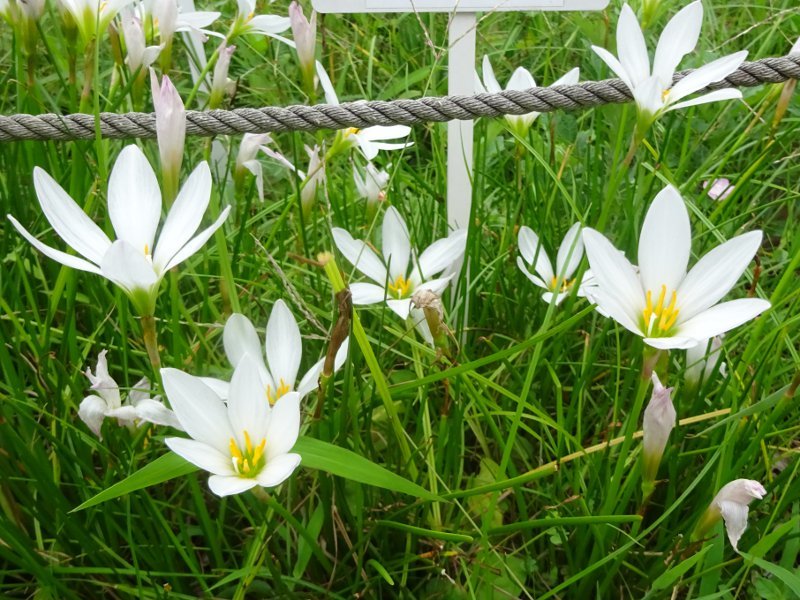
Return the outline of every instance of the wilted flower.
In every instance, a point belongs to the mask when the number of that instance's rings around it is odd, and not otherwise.
[[[129,145],[121,152],[111,172],[108,189],[108,208],[111,221],[118,238],[113,243],[51,176],[37,166],[34,170],[34,184],[39,202],[48,220],[58,235],[84,258],[66,253],[46,245],[33,236],[12,216],[7,216],[23,237],[42,253],[66,266],[101,275],[119,286],[130,298],[140,315],[152,315],[160,282],[167,272],[194,254],[222,224],[231,209],[227,206],[211,226],[195,235],[210,200],[211,178],[207,162],[200,163],[183,186],[162,227],[156,245],[155,238],[161,215],[161,195],[155,173],[138,146]]]
[[[714,200],[722,201],[728,198],[733,192],[735,188],[728,179],[722,178],[713,180],[713,182],[704,182],[703,187],[709,197]]]
[[[688,382],[693,385],[697,385],[700,381],[708,381],[718,370],[724,377],[726,369],[725,363],[720,363],[721,349],[724,335],[719,335],[707,340],[702,340],[694,347],[687,349],[685,377]]]
[[[99,353],[95,374],[87,367],[85,374],[91,383],[92,394],[84,398],[79,407],[79,416],[95,435],[102,439],[101,429],[104,418],[116,418],[120,426],[132,426],[146,422],[158,425],[170,426],[182,430],[181,426],[174,413],[163,405],[159,397],[150,398],[150,385],[147,378],[143,378],[133,386],[123,404],[118,385],[113,378],[109,375],[106,356],[108,350],[104,350]]]
[[[223,40],[219,48],[218,55],[218,59],[214,69],[209,101],[209,108],[214,109],[219,108],[222,104],[231,87],[228,75],[231,59],[236,47],[226,45],[226,40]]]
[[[293,47],[295,46],[294,42],[278,35],[290,28],[291,23],[289,18],[275,15],[254,15],[256,0],[238,0],[238,14],[227,39],[232,39],[238,35],[249,34],[260,34],[272,37],[281,41]]]
[[[701,518],[693,536],[694,539],[701,539],[708,529],[718,522],[720,518],[724,519],[728,537],[734,549],[738,551],[738,542],[747,527],[749,504],[755,499],[762,499],[767,493],[764,487],[757,481],[745,479],[737,479],[722,487]]]
[[[600,233],[592,229],[584,229],[583,237],[595,284],[588,296],[601,310],[631,332],[643,337],[646,343],[658,349],[688,348],[749,321],[770,307],[770,303],[764,299],[745,298],[719,303],[735,284],[759,248],[762,237],[761,231],[753,231],[736,237],[711,250],[687,273],[687,267],[691,249],[691,230],[688,213],[679,192],[673,186],[668,186],[656,196],[645,217],[638,246],[639,271]]]
[[[218,497],[241,493],[257,486],[274,487],[286,480],[299,465],[301,456],[290,452],[298,439],[300,422],[299,394],[292,392],[285,394],[272,406],[266,400],[257,365],[253,358],[247,357],[236,366],[227,403],[200,379],[175,369],[161,369],[165,392],[181,424],[192,439],[171,437],[164,441],[171,450],[193,464],[211,473],[208,486]]]
[[[581,228],[580,223],[574,223],[566,234],[558,251],[555,272],[547,254],[535,232],[525,225],[521,227],[518,236],[518,243],[521,256],[517,256],[517,264],[520,269],[533,284],[548,291],[542,295],[543,300],[549,304],[555,295],[555,305],[560,304],[570,293],[576,281],[572,276],[580,264],[584,251],[584,246],[581,236]],[[578,296],[586,296],[582,283],[577,290]],[[583,281],[588,281],[591,277],[591,273],[586,273]],[[527,267],[533,266],[536,274],[531,273]]]
[[[643,449],[642,486],[645,497],[649,497],[652,492],[660,463],[670,434],[676,423],[677,415],[672,400],[671,395],[673,388],[665,388],[661,383],[656,373],[654,371],[651,377],[654,387],[651,399],[644,411],[643,418]]]
[[[177,193],[181,166],[185,142],[186,122],[183,102],[168,76],[163,75],[160,87],[155,73],[151,68],[151,86],[156,119],[156,127],[161,165],[162,181],[166,202],[171,202]]]
[[[477,92],[482,93],[500,93],[503,89],[497,80],[488,55],[484,55],[482,65],[483,79],[477,78]],[[537,87],[534,78],[528,70],[519,66],[513,73],[504,90],[522,91],[532,88]],[[533,123],[540,113],[532,112],[522,115],[506,115],[505,119],[512,130],[521,136],[525,136]],[[553,86],[564,85],[572,85],[578,83],[580,73],[579,68],[574,68],[552,84]]]
[[[390,177],[386,171],[378,169],[373,163],[369,162],[366,166],[363,177],[355,165],[353,167],[353,177],[360,198],[365,198],[368,204],[373,206],[382,201],[386,198],[385,188],[387,187]]]
[[[389,143],[384,140],[406,138],[410,133],[410,127],[401,125],[393,126],[374,126],[363,129],[352,127],[343,130],[339,130],[329,152],[330,157],[357,145],[368,161],[373,160],[381,150],[389,151],[402,149],[412,146],[414,142],[394,143]],[[323,66],[317,60],[316,65],[317,74],[328,104],[338,105],[339,101],[329,77]]]
[[[739,67],[746,58],[747,52],[743,51],[718,59],[697,69],[674,85],[672,81],[677,68],[684,56],[694,50],[699,38],[703,15],[703,7],[700,0],[696,0],[678,12],[667,25],[660,36],[651,70],[650,59],[644,37],[636,16],[628,4],[623,5],[617,28],[617,50],[619,59],[605,49],[594,46],[592,48],[620,79],[630,88],[635,100],[639,116],[635,138],[641,139],[654,121],[662,114],[669,111],[715,101],[742,97],[741,91],[731,88],[721,89],[681,102],[686,97],[704,89],[709,85],[724,79]]]
[[[440,296],[454,275],[434,278],[460,261],[465,251],[467,230],[453,231],[448,237],[437,240],[414,259],[416,252],[412,247],[406,223],[394,207],[389,207],[384,216],[382,228],[382,260],[366,242],[354,240],[348,232],[340,228],[332,228],[333,239],[340,252],[353,266],[376,283],[350,283],[352,299],[354,305],[367,305],[385,302],[391,310],[403,319],[407,319],[410,313],[412,295],[419,290],[429,290]],[[409,275],[409,263],[414,265]]]
[[[223,341],[228,360],[235,369],[247,355],[255,360],[262,387],[263,398],[274,405],[278,399],[290,392],[296,391],[301,399],[318,387],[318,380],[324,364],[324,358],[317,361],[295,386],[302,356],[302,340],[296,320],[288,307],[283,300],[278,300],[274,305],[267,324],[263,350],[255,328],[249,319],[243,315],[236,313],[230,316],[224,328]],[[215,390],[224,400],[229,397],[229,384],[225,381],[213,378],[203,378],[204,382]],[[347,358],[349,339],[346,339],[336,354],[334,370],[339,370]]]

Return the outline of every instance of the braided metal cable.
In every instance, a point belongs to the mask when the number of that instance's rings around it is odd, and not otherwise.
[[[619,78],[600,81],[488,94],[465,96],[425,97],[416,100],[364,101],[328,105],[250,108],[239,108],[231,110],[186,111],[187,135],[206,136],[225,134],[307,131],[353,127],[362,128],[377,125],[412,125],[424,122],[439,122],[523,114],[533,112],[545,113],[560,110],[577,110],[603,105],[629,102],[633,98],[629,89]],[[36,115],[18,114],[10,116],[0,116],[0,141],[93,139],[96,135],[95,114],[46,114]],[[800,53],[744,63],[726,79],[711,85],[708,89],[731,87],[752,87],[767,83],[780,83],[792,79],[800,79]],[[156,130],[154,113],[99,113],[99,130],[102,137],[114,139],[137,138],[155,138]],[[675,74],[676,82],[693,71],[688,70]]]

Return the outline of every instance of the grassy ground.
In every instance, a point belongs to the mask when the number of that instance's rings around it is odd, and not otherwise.
[[[4,218],[0,238],[0,594],[16,597],[61,598],[315,597],[564,598],[791,598],[800,590],[800,465],[794,458],[798,424],[792,381],[799,371],[800,239],[800,109],[795,98],[777,128],[772,125],[780,85],[746,90],[744,101],[714,104],[668,115],[650,135],[630,169],[620,168],[635,121],[630,105],[541,117],[523,144],[496,121],[482,120],[476,125],[475,204],[467,251],[470,269],[445,296],[449,322],[461,346],[453,360],[437,356],[387,309],[358,310],[379,366],[377,379],[356,343],[315,421],[316,396],[304,403],[306,434],[352,450],[447,498],[433,503],[304,468],[268,497],[246,494],[222,500],[210,494],[203,473],[185,476],[79,512],[70,510],[164,453],[165,428],[128,430],[107,422],[100,442],[76,416],[89,384],[82,372],[107,347],[112,374],[123,387],[153,374],[128,299],[102,278],[61,267],[31,249]],[[684,352],[671,352],[667,366],[681,425],[673,432],[653,499],[643,508],[639,488],[639,444],[613,441],[641,425],[630,420],[642,368],[643,343],[573,295],[557,308],[548,306],[516,266],[518,226],[532,226],[552,252],[575,220],[603,230],[633,258],[645,208],[667,181],[679,187],[691,211],[694,259],[735,234],[758,228],[766,233],[757,260],[731,294],[771,299],[772,310],[726,336],[723,354],[728,370],[691,394],[683,383]],[[365,238],[382,216],[371,217],[355,193],[348,159],[328,165],[328,181],[311,213],[302,219],[294,180],[264,158],[266,199],[259,204],[253,187],[235,198],[233,186],[215,185],[211,211],[235,205],[224,231],[163,284],[156,312],[162,362],[194,374],[230,376],[220,334],[228,312],[238,307],[262,330],[274,301],[286,299],[306,334],[304,368],[322,355],[335,312],[330,284],[314,258],[332,247],[332,224]],[[445,15],[321,17],[318,55],[331,73],[341,100],[407,98],[446,93]],[[489,54],[502,81],[523,64],[545,85],[577,65],[584,81],[610,76],[589,45],[612,47],[619,2],[602,13],[488,15],[479,23],[479,55]],[[107,231],[105,194],[108,172],[123,142],[16,143],[0,146],[1,207],[60,249],[64,245],[48,229],[30,182],[34,165],[48,170]],[[75,112],[80,108],[81,74],[70,84],[67,45],[54,3],[43,16],[32,77],[19,38],[6,28],[0,33],[0,112]],[[414,147],[377,159],[393,174],[387,200],[405,216],[417,248],[445,234],[445,126],[424,124],[413,129]],[[800,32],[795,0],[707,3],[699,56],[706,60],[745,48],[753,58],[785,55]],[[230,76],[239,80],[235,106],[285,105],[305,101],[293,52],[279,43],[252,36],[238,39]],[[769,494],[751,506],[750,525],[735,554],[719,525],[704,543],[687,543],[694,525],[721,485],[739,477],[760,480]],[[110,93],[111,54],[104,40],[90,108],[129,111],[130,96]],[[193,84],[178,40],[172,77],[185,99]],[[730,178],[737,190],[721,203],[701,191],[704,180]],[[299,159],[313,135],[277,135],[275,146]],[[398,410],[412,460],[407,462],[387,418],[386,400]],[[210,154],[210,142],[191,140],[184,159],[184,173]],[[666,0],[655,32],[683,3]],[[154,165],[158,162],[156,142],[140,143]],[[281,0],[260,9],[283,14],[288,6]],[[225,288],[226,251],[233,287]],[[218,6],[229,21],[234,5]],[[513,476],[516,482],[484,487]],[[200,93],[190,108],[204,107]],[[683,65],[700,65],[697,54]]]

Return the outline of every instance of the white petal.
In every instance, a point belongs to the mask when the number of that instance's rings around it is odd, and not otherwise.
[[[159,236],[153,257],[156,268],[163,269],[186,243],[190,240],[199,227],[209,203],[212,184],[211,173],[208,164],[204,161],[197,166],[181,188],[170,210]]]
[[[258,484],[264,487],[274,487],[280,484],[290,476],[301,462],[301,456],[298,454],[290,453],[277,456],[268,462],[257,477]]]
[[[770,303],[762,299],[745,298],[725,302],[712,307],[698,314],[688,321],[679,325],[677,335],[700,340],[707,339],[726,332],[754,318],[770,308]]]
[[[405,299],[391,299],[387,300],[387,304],[390,309],[398,315],[402,319],[407,319],[411,309],[411,298]]]
[[[671,185],[663,189],[652,202],[646,214],[639,239],[638,254],[641,281],[644,289],[652,291],[654,298],[658,296],[663,285],[666,285],[667,296],[677,289],[685,275],[691,249],[691,230],[688,213],[683,200],[678,191]]]
[[[691,94],[706,88],[709,84],[720,81],[737,69],[747,57],[747,51],[742,51],[718,59],[699,68],[692,72],[672,87],[670,91],[668,100],[670,104],[674,103]]]
[[[273,407],[266,436],[267,441],[266,448],[266,459],[269,463],[276,457],[287,453],[293,448],[299,434],[300,420],[300,395],[296,392],[289,392],[279,398]]]
[[[340,346],[334,358],[334,371],[337,371],[342,368],[347,359],[349,352],[349,345],[350,341],[348,336]]]
[[[603,310],[607,311],[612,304],[617,311],[615,318],[620,324],[632,331],[638,331],[638,326],[644,307],[644,294],[641,283],[635,269],[623,254],[614,247],[607,238],[593,229],[587,228],[582,231],[587,257],[590,263],[595,280],[604,294]],[[624,321],[618,318],[620,309],[627,316]]]
[[[643,113],[652,117],[664,108],[664,91],[666,89],[657,77],[653,76],[643,81],[633,90],[633,94],[638,110]]]
[[[220,379],[209,377],[200,377],[199,379],[210,388],[218,396],[223,400],[227,400],[230,392],[230,383]]]
[[[374,141],[369,141],[368,139],[367,143],[376,150],[380,150],[389,151],[405,149],[414,145],[414,142],[393,143]],[[373,152],[371,156],[367,156],[367,152],[363,151],[368,160],[372,160],[377,154],[377,152]],[[358,142],[361,146],[362,150],[364,150],[363,139]]]
[[[565,236],[559,249],[556,261],[556,268],[558,276],[568,279],[577,269],[583,257],[584,250],[583,241],[581,235],[581,224],[576,222],[570,228]]]
[[[301,399],[319,387],[319,378],[324,366],[325,358],[322,358],[315,363],[306,373],[302,378],[297,387],[297,392]]]
[[[422,309],[417,308],[413,308],[410,313],[409,317],[415,328],[425,342],[433,346],[434,342],[433,337]]]
[[[502,91],[502,89],[496,77],[488,55],[484,55],[482,65],[483,79],[483,83],[486,89],[490,93],[498,93]]]
[[[467,237],[467,230],[461,229],[451,233],[448,237],[437,240],[422,252],[418,260],[418,265],[412,272],[411,279],[418,282],[437,275],[460,260],[465,252]]]
[[[249,28],[268,35],[280,33],[285,31],[289,28],[291,24],[288,18],[275,15],[259,15],[252,18],[248,24]]]
[[[725,523],[727,534],[731,544],[735,550],[738,550],[738,542],[747,527],[749,508],[746,504],[730,501],[719,501],[717,503]]]
[[[430,280],[418,285],[415,291],[426,290],[432,291],[434,293],[439,296],[443,293],[450,281],[453,279],[454,275],[448,275],[448,276]]]
[[[362,138],[372,142],[406,137],[410,134],[411,130],[410,126],[400,125],[395,125],[393,126],[373,126],[361,130],[357,135]]]
[[[680,110],[689,107],[719,101],[734,99],[740,99],[744,96],[740,90],[731,88],[723,88],[725,89],[716,90],[709,93],[691,99],[686,101],[670,105],[667,111]]]
[[[536,83],[533,77],[529,71],[522,67],[518,67],[513,73],[506,86],[506,90],[524,91],[528,89],[536,87]]]
[[[568,85],[574,85],[578,83],[580,75],[580,69],[577,67],[571,70],[551,84],[551,86]]]
[[[399,277],[406,278],[411,249],[409,232],[405,222],[397,210],[393,207],[389,207],[385,213],[382,225],[382,255],[388,267],[390,281],[394,281]]]
[[[231,381],[227,409],[228,418],[239,448],[245,446],[244,431],[248,432],[254,444],[258,444],[265,436],[270,417],[270,411],[269,402],[260,375],[257,359],[249,355],[245,355],[237,365]]]
[[[673,337],[651,338],[644,338],[644,342],[652,347],[663,350],[678,349],[688,349],[693,347],[698,344],[698,340],[689,337],[681,336],[671,336]]]
[[[99,265],[111,244],[110,240],[105,234],[84,212],[51,176],[39,167],[35,167],[33,176],[35,189],[41,206],[46,217],[56,232],[66,243],[91,262]]]
[[[160,280],[156,274],[151,263],[147,260],[142,252],[136,249],[126,241],[118,240],[113,243],[101,262],[101,268],[103,276],[109,279],[130,293],[139,290],[151,291]]]
[[[596,46],[592,46],[592,50],[599,56],[616,75],[620,79],[626,84],[632,92],[634,88],[634,85],[629,74],[627,72],[623,66],[615,56],[605,49]]]
[[[185,431],[196,440],[212,446],[224,455],[228,456],[229,442],[233,436],[224,402],[206,385],[200,379],[178,370],[164,367],[161,371],[164,388],[170,403]]]
[[[693,50],[697,43],[702,25],[703,13],[702,3],[698,0],[686,6],[673,16],[662,32],[656,49],[653,66],[653,75],[659,78],[663,85],[671,85],[673,75],[684,56]]]
[[[259,484],[255,478],[245,478],[234,475],[229,476],[211,475],[208,482],[210,490],[217,496],[224,497],[245,492]]]
[[[148,160],[137,146],[129,145],[124,148],[117,158],[110,175],[108,186],[108,206],[109,216],[118,239],[124,240],[144,254],[153,254],[155,235],[161,216],[162,197],[157,178]]]
[[[191,439],[173,437],[165,438],[166,445],[174,452],[186,460],[204,470],[217,475],[229,475],[234,473],[230,457],[226,454],[222,453],[215,448],[207,444]]]
[[[545,284],[543,280],[537,276],[529,272],[525,262],[521,256],[517,256],[517,266],[533,284],[541,288],[545,289],[549,289],[549,286]]]
[[[101,432],[102,424],[108,407],[105,401],[97,395],[91,395],[84,398],[79,407],[78,416],[90,429],[97,437],[102,439]]]
[[[176,266],[197,252],[207,241],[222,225],[231,210],[231,205],[225,207],[215,222],[192,239],[170,260],[165,269],[168,270]]]
[[[319,61],[316,61],[316,72],[327,103],[331,105],[338,105],[339,101],[332,84],[330,78],[322,65]]]
[[[143,399],[138,402],[134,408],[136,418],[156,425],[167,426],[173,427],[179,430],[183,430],[183,428],[174,412],[169,409],[162,403],[154,399]]]
[[[544,285],[545,289],[549,289],[550,283],[555,276],[550,259],[540,241],[537,234],[533,230],[526,226],[522,226],[519,231],[518,238],[518,243],[520,252],[527,263],[534,266],[534,270],[541,278]]]
[[[11,215],[6,215],[17,230],[29,243],[46,256],[60,263],[69,267],[101,275],[102,273],[99,267],[91,263],[86,260],[69,254],[46,245],[33,236]]]
[[[635,14],[627,3],[622,8],[617,26],[617,52],[619,60],[625,71],[630,77],[634,88],[650,76],[650,61],[647,48],[641,28]]]
[[[225,325],[223,333],[223,343],[227,357],[234,369],[246,354],[258,359],[263,357],[260,341],[257,332],[250,320],[242,314],[234,313],[228,319]]]
[[[357,269],[377,283],[382,286],[386,283],[387,276],[387,272],[383,264],[372,249],[365,242],[358,240],[354,240],[350,234],[342,228],[332,228],[332,234],[335,244],[344,257]]]
[[[352,301],[354,305],[368,305],[382,302],[386,297],[386,291],[383,287],[368,283],[351,283],[349,286],[352,297]]]
[[[642,336],[643,334],[638,325],[638,319],[633,319],[629,314],[628,308],[622,304],[618,296],[599,287],[593,289],[591,293],[587,295],[591,302],[597,305],[597,311],[602,315],[612,319],[628,330],[637,335]]]
[[[278,300],[273,307],[266,329],[266,352],[268,367],[273,379],[278,386],[284,384],[293,390],[302,356],[302,340],[297,322],[288,307],[283,300]]]
[[[761,244],[762,236],[761,231],[753,231],[736,237],[714,248],[700,259],[687,275],[678,290],[679,322],[685,322],[707,308],[713,306],[727,294],[745,271]]]

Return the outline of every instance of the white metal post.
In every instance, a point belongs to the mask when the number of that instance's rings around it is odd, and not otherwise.
[[[447,172],[447,208],[448,224],[455,229],[468,227],[472,200],[473,133],[473,120],[453,121],[448,123]],[[449,32],[448,93],[452,95],[469,95],[474,93],[476,42],[476,13],[455,13],[452,17]]]

